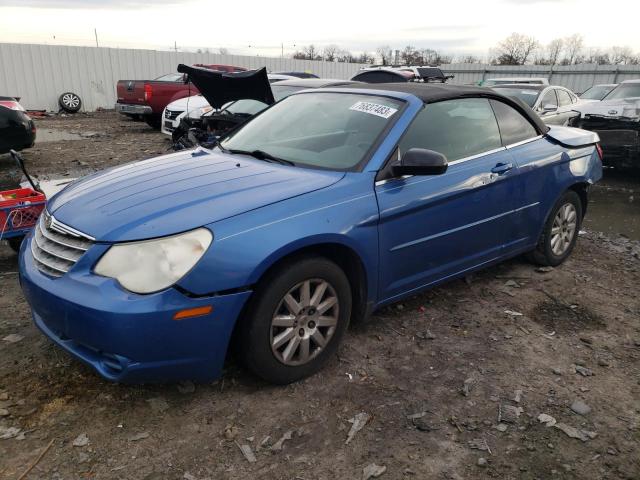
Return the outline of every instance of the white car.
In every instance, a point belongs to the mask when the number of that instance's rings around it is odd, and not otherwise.
[[[517,98],[521,100],[534,110],[547,125],[566,125],[579,115],[576,112],[577,108],[585,102],[567,88],[560,86],[555,86],[536,84],[503,84],[490,87],[494,90],[504,95]]]
[[[580,99],[584,101],[600,101],[604,99],[618,84],[597,84],[589,88],[579,95]]]
[[[179,99],[167,105],[164,110],[162,115],[161,132],[171,137],[174,130],[179,126],[181,119],[188,114],[190,118],[197,119],[203,115],[213,110],[205,98],[201,94]],[[289,75],[279,74],[268,74],[269,83],[274,83],[286,80],[295,80],[298,78]]]
[[[193,95],[195,96],[185,97],[172,102],[165,108],[162,115],[161,132],[170,137],[177,126],[188,111],[190,116],[194,118],[199,118],[213,109],[202,95]]]
[[[623,118],[640,121],[640,79],[624,81],[607,94],[602,101],[588,103],[574,109],[580,112],[582,118],[590,115],[608,118]]]

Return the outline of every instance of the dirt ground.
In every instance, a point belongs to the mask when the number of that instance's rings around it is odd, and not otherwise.
[[[16,278],[17,258],[6,245],[0,245],[0,478],[15,479],[37,462],[28,479],[302,479],[365,479],[378,474],[383,479],[638,479],[640,470],[640,244],[607,231],[607,235],[590,230],[582,235],[573,255],[561,268],[538,269],[519,258],[377,312],[367,323],[352,326],[336,358],[318,375],[285,388],[265,385],[229,361],[223,378],[212,384],[126,386],[109,383],[53,345],[33,326]],[[97,133],[84,138],[41,143],[24,153],[30,170],[42,177],[79,174],[164,152],[169,143],[143,123],[128,121],[108,113],[37,120],[38,129]],[[0,183],[10,184],[17,176],[8,158],[0,157]],[[625,188],[624,197],[633,196],[633,185],[603,182],[607,189]],[[249,461],[241,451],[250,447],[256,461]],[[361,426],[348,443],[349,432]]]

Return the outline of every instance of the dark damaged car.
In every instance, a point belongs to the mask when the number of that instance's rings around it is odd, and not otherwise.
[[[573,126],[596,132],[599,136],[604,154],[603,165],[624,169],[640,170],[640,79],[624,81],[615,88],[601,101],[578,106],[575,110],[580,111],[580,116],[574,119]]]
[[[16,98],[5,96],[0,96],[0,154],[7,153],[12,149],[17,150],[32,147],[35,141],[36,135],[36,128],[34,122],[27,114]]]

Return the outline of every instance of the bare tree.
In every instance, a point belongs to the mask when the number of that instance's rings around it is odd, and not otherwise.
[[[383,45],[385,46],[381,46],[377,47],[376,52],[377,56],[380,57],[382,65],[387,65],[392,63],[392,53],[391,48],[387,45]]]
[[[333,62],[337,60],[338,53],[340,52],[340,48],[338,45],[332,44],[324,47],[322,56],[324,60],[329,62]]]
[[[374,56],[371,54],[365,51],[366,52],[362,52],[357,61],[358,63],[369,64],[373,63],[374,61]]]
[[[311,44],[309,46],[303,47],[303,52],[308,60],[321,60],[321,56],[319,54],[315,45]]]
[[[412,46],[407,46],[400,52],[400,57],[405,64],[410,65],[418,63],[420,58],[420,53]]]
[[[564,46],[564,40],[560,38],[551,41],[546,47],[548,63],[550,65],[555,65],[559,62],[561,54],[563,50]]]
[[[228,49],[224,47],[221,47],[218,49],[218,53],[221,55],[228,55],[229,53]]]
[[[357,60],[350,51],[343,49],[341,49],[337,54],[337,60],[338,62],[351,63],[357,63]]]
[[[633,52],[630,47],[626,46],[622,47],[618,46],[614,46],[611,50],[611,62],[614,64],[620,64],[624,65],[629,64],[633,64],[635,59]]]
[[[517,33],[513,33],[497,45],[495,62],[502,65],[523,65],[530,59],[539,46],[539,42],[534,37],[524,35]]]
[[[470,64],[481,63],[480,59],[477,57],[473,55],[466,55],[459,57],[456,62]]]
[[[565,65],[570,65],[578,63],[578,61],[582,59],[581,54],[584,47],[584,40],[582,35],[576,33],[564,39],[564,47],[565,55],[562,62]]]
[[[584,57],[584,61],[587,63],[593,63],[601,65],[611,64],[610,56],[608,52],[604,52],[598,48],[590,48],[588,52]]]

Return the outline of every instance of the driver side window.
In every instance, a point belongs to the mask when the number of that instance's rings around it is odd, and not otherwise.
[[[501,139],[496,119],[488,100],[481,98],[469,98],[445,101],[429,104],[418,114],[399,143],[400,155],[412,148],[420,148],[432,150],[444,154],[450,162],[496,149],[501,147]]]

